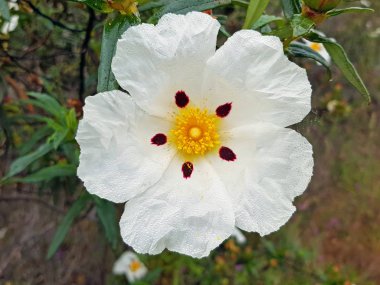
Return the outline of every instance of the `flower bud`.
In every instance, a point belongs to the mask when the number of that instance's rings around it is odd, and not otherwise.
[[[342,0],[303,0],[304,3],[310,8],[318,12],[326,12],[333,9],[337,7],[341,1]]]

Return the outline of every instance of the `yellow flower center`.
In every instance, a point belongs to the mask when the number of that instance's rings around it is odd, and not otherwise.
[[[129,265],[129,269],[133,272],[134,272],[138,271],[141,267],[141,265],[139,261],[134,261],[136,260],[132,261]]]
[[[182,109],[181,109],[175,117],[173,126],[169,133],[169,142],[175,145],[181,153],[187,156],[194,156],[203,155],[220,145],[218,130],[220,119],[216,114],[211,113],[206,109],[201,109],[194,107],[187,107]]]
[[[320,52],[322,49],[322,45],[319,43],[314,43],[314,42],[310,44],[310,48],[317,52]]]

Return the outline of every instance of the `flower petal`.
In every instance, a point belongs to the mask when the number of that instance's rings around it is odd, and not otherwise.
[[[175,96],[178,91],[184,91],[190,98],[191,102],[200,96],[200,87],[206,62],[215,52],[217,35],[220,25],[217,20],[203,13],[192,12],[185,15],[166,14],[162,17],[156,26],[149,24],[143,24],[129,28],[118,42],[115,55],[112,64],[112,69],[120,86],[130,93],[138,105],[149,113],[160,116],[167,116],[170,106],[175,107]]]
[[[274,125],[263,123],[231,130],[226,144],[233,149],[238,158],[233,162],[225,161],[216,156],[210,156],[209,160],[217,173],[228,173],[228,175],[220,175],[230,195],[234,202],[236,221],[236,226],[244,230],[256,232],[265,235],[277,230],[289,219],[295,210],[292,202],[295,197],[303,193],[307,186],[312,175],[313,166],[312,147],[306,139],[296,132],[290,129],[278,127]]]
[[[86,104],[84,108],[84,117],[80,122],[76,138],[81,147],[80,162],[77,175],[82,179],[87,190],[91,193],[114,202],[124,202],[141,193],[159,180],[175,153],[169,149],[167,145],[157,146],[151,143],[151,137],[160,132],[167,132],[169,128],[169,123],[158,118],[149,116],[136,105],[128,94],[118,91],[110,91],[86,98]]]
[[[194,169],[190,179],[183,179],[181,171],[182,161],[176,157],[166,171],[161,180],[141,195],[132,199],[127,203],[120,222],[121,233],[125,242],[140,253],[158,254],[166,248],[173,251],[199,258],[206,256],[224,240],[230,236],[234,229],[234,217],[231,202],[219,177],[205,160],[194,161]]]
[[[301,121],[310,111],[311,89],[305,70],[288,60],[283,51],[282,43],[278,38],[271,36],[263,36],[258,32],[250,30],[243,30],[236,33],[231,37],[226,42],[207,63],[207,75],[204,82],[203,93],[207,98],[210,109],[232,101],[233,107],[230,114],[225,118],[225,122],[233,126],[263,122],[273,123],[285,127]]]

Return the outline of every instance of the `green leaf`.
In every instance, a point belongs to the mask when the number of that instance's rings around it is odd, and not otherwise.
[[[44,168],[32,174],[25,177],[20,177],[12,178],[12,181],[16,182],[29,183],[38,183],[44,181],[48,181],[52,179],[57,177],[74,176],[76,175],[76,171],[77,167],[73,165],[69,165],[60,164],[56,165],[55,165]]]
[[[113,9],[109,7],[109,6],[105,0],[71,0],[74,2],[82,3],[87,5],[97,11],[105,13],[109,13],[113,11]]]
[[[313,27],[314,27],[315,23],[311,20],[310,19],[298,14],[297,14],[293,16],[291,20],[291,25],[293,29],[293,37],[296,38],[297,38],[306,34],[310,32]]]
[[[336,16],[345,13],[355,13],[370,12],[374,12],[374,9],[369,8],[357,7],[351,7],[347,8],[339,9],[334,9],[327,12],[326,15],[330,17]]]
[[[58,119],[63,120],[66,112],[66,110],[56,99],[49,95],[35,92],[30,92],[27,94],[31,97],[35,98],[35,100],[25,100],[25,101],[42,109],[54,116]]]
[[[161,7],[170,3],[173,0],[152,0],[154,1],[150,1],[142,5],[139,5],[138,8],[140,12],[142,12],[147,11],[152,9]]]
[[[22,144],[19,151],[20,155],[24,155],[30,151],[31,151],[34,146],[41,140],[46,137],[52,132],[50,128],[48,126],[44,126],[35,131],[29,139]]]
[[[116,213],[116,209],[114,204],[106,200],[98,198],[99,197],[94,196],[94,198],[97,214],[105,232],[106,237],[114,250],[117,245],[119,238],[119,227],[117,221]]]
[[[4,19],[7,21],[11,20],[10,19],[10,13],[7,1],[5,0],[0,0],[0,14],[3,18]]]
[[[260,28],[273,22],[280,22],[284,21],[284,19],[280,17],[278,17],[271,15],[262,15],[255,23],[251,28],[251,29],[256,30],[259,28]]]
[[[75,218],[79,216],[82,211],[90,200],[91,196],[86,193],[77,199],[73,204],[61,222],[53,238],[47,253],[47,259],[50,259],[56,252],[64,240]]]
[[[295,14],[300,14],[302,10],[301,5],[301,1],[299,0],[281,0],[281,3],[284,14],[287,19],[291,19]]]
[[[266,8],[269,3],[269,0],[251,0],[249,4],[246,16],[243,27],[243,29],[248,29],[253,26],[253,25],[262,15]]]
[[[158,21],[164,14],[169,13],[181,14],[185,14],[191,11],[203,11],[216,8],[222,6],[231,4],[233,2],[230,0],[178,0],[176,1],[172,1],[165,5],[156,13],[148,21],[154,23]]]
[[[139,23],[139,19],[135,15],[127,16],[119,14],[117,17],[108,19],[104,27],[102,41],[100,59],[100,63],[98,71],[98,81],[97,92],[103,92],[118,89],[118,85],[116,80],[111,70],[111,65],[114,54],[116,49],[116,45],[117,41],[126,30],[130,27]]]
[[[325,67],[328,72],[329,78],[331,78],[331,72],[329,63],[317,52],[312,49],[306,45],[299,42],[292,42],[289,47],[288,49],[289,53],[296,57],[306,58],[314,60],[318,62]]]
[[[365,98],[369,103],[371,100],[370,95],[364,83],[353,64],[349,59],[343,47],[339,44],[333,39],[325,37],[319,33],[313,32],[308,35],[307,39],[314,42],[323,43],[323,44],[334,62],[338,67],[346,78]]]
[[[21,172],[22,171],[33,162],[40,158],[49,152],[53,149],[53,145],[48,143],[41,145],[38,149],[24,156],[18,158],[11,164],[10,169],[6,176],[2,179],[4,180],[17,174]]]

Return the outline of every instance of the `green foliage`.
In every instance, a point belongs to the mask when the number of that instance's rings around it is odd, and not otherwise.
[[[36,150],[24,156],[22,156],[13,161],[7,174],[2,180],[2,182],[11,177],[21,172],[22,171],[32,163],[38,159],[45,155],[53,149],[53,145],[49,143],[45,143],[37,148]]]
[[[70,0],[76,2],[85,4],[87,5],[98,12],[109,13],[113,11],[109,6],[105,0]]]
[[[105,235],[111,246],[114,250],[117,247],[120,237],[119,227],[117,221],[116,209],[114,204],[108,201],[94,196],[93,198],[95,203],[96,211],[100,221],[105,233]]]
[[[179,0],[175,1],[164,1],[160,2],[163,3],[162,8],[157,11],[148,21],[154,23],[165,14],[169,13],[180,14],[185,14],[192,11],[202,11],[216,8],[222,6],[231,4],[233,2],[230,0]]]
[[[76,200],[71,207],[61,222],[53,238],[47,253],[47,258],[50,259],[56,252],[64,240],[75,218],[77,218],[86,206],[89,201],[91,197],[89,194],[85,193]]]
[[[59,164],[51,166],[50,166],[43,168],[32,174],[25,177],[21,177],[21,178],[16,177],[12,179],[12,182],[33,183],[38,183],[44,181],[49,181],[52,179],[57,177],[72,176],[76,175],[76,171],[77,167],[76,165],[64,164]]]
[[[371,101],[370,95],[365,85],[353,64],[349,59],[343,47],[339,44],[333,39],[327,38],[320,34],[314,32],[309,34],[307,38],[311,41],[317,42],[319,43],[323,43],[326,49],[331,56],[336,65],[337,65],[343,74],[352,85],[363,95],[365,99],[369,102]]]
[[[4,18],[7,21],[11,20],[10,19],[10,13],[7,1],[5,0],[0,0],[0,16]]]
[[[105,23],[103,32],[101,52],[100,59],[100,63],[98,71],[98,82],[97,91],[102,92],[117,89],[118,85],[114,76],[111,70],[112,59],[116,49],[116,45],[117,41],[120,37],[129,27],[139,23],[139,19],[132,15],[131,16],[119,15],[115,16],[111,15],[109,19]]]
[[[269,0],[250,0],[250,2],[247,11],[245,20],[243,26],[244,29],[247,29],[253,26],[253,25],[262,15],[266,8],[269,3]]]
[[[296,14],[300,14],[301,12],[301,1],[299,0],[281,0],[282,9],[286,18],[290,19]]]
[[[298,14],[294,14],[291,20],[291,25],[293,29],[293,38],[298,38],[307,34],[308,34],[315,25],[313,21],[308,18]]]
[[[334,9],[327,12],[326,15],[330,17],[337,16],[341,14],[348,13],[357,13],[370,12],[374,12],[374,10],[370,8],[356,7],[348,7],[350,8],[338,9]]]
[[[292,42],[288,48],[288,52],[292,55],[296,57],[306,58],[311,59],[323,65],[326,69],[330,78],[331,78],[331,74],[330,65],[320,54],[312,49],[306,45],[299,42]]]

